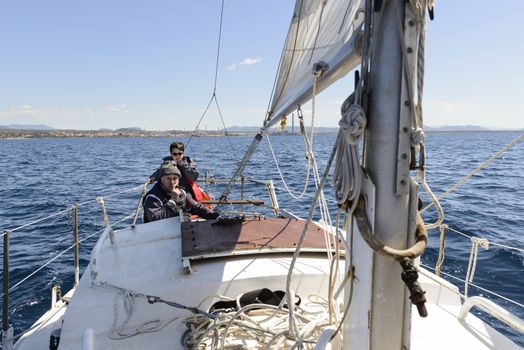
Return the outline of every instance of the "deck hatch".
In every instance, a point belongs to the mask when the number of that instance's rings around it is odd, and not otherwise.
[[[234,255],[257,251],[258,252],[291,251],[295,249],[302,233],[305,221],[301,220],[285,218],[262,218],[253,220],[248,220],[228,225],[218,225],[211,221],[184,222],[181,227],[182,237],[182,257],[198,257],[224,255]],[[303,247],[304,251],[321,251],[326,249],[323,231],[320,227],[312,223],[309,228]]]

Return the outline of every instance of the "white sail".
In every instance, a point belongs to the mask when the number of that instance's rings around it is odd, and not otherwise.
[[[298,104],[303,104],[311,98],[314,81],[313,71],[316,64],[325,63],[325,70],[317,83],[317,92],[327,87],[335,81],[341,78],[360,63],[360,55],[358,48],[360,28],[364,18],[363,2],[359,0],[346,0],[342,1],[324,0],[297,0],[292,21],[289,30],[280,64],[278,75],[270,106],[269,116],[266,122],[266,127],[273,125],[296,108]]]

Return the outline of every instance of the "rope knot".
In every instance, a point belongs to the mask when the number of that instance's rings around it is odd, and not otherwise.
[[[104,199],[103,197],[97,197],[96,200],[97,203],[99,203],[102,209],[103,215],[103,222],[106,227],[109,226],[110,226],[110,221],[109,219],[107,210]]]
[[[473,245],[482,247],[483,249],[488,250],[489,248],[489,242],[487,239],[476,237],[471,237],[471,241],[473,244]]]
[[[414,147],[419,145],[422,143],[423,143],[425,136],[424,132],[422,128],[419,127],[414,130],[412,130],[411,137],[411,145]]]
[[[362,137],[366,126],[367,121],[364,110],[361,106],[356,104],[352,104],[347,110],[339,122],[340,127],[344,133],[346,140],[349,144],[358,144]]]

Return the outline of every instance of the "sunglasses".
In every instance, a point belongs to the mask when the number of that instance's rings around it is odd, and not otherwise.
[[[183,152],[173,152],[172,155],[175,156],[182,155],[185,153]]]

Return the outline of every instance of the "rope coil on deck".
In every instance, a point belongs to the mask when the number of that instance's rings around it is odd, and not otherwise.
[[[215,311],[216,317],[212,319],[199,315],[195,315],[184,320],[187,330],[182,341],[188,349],[199,349],[204,347],[208,349],[225,349],[227,340],[227,348],[231,348],[237,345],[257,349],[292,349],[296,348],[301,349],[307,344],[307,348],[312,348],[323,330],[330,325],[327,320],[328,316],[325,312],[327,301],[319,296],[313,295],[308,298],[308,304],[317,310],[307,310],[294,304],[290,307],[285,306],[288,297],[283,297],[279,305],[261,303],[249,304],[237,309],[223,309]]]

